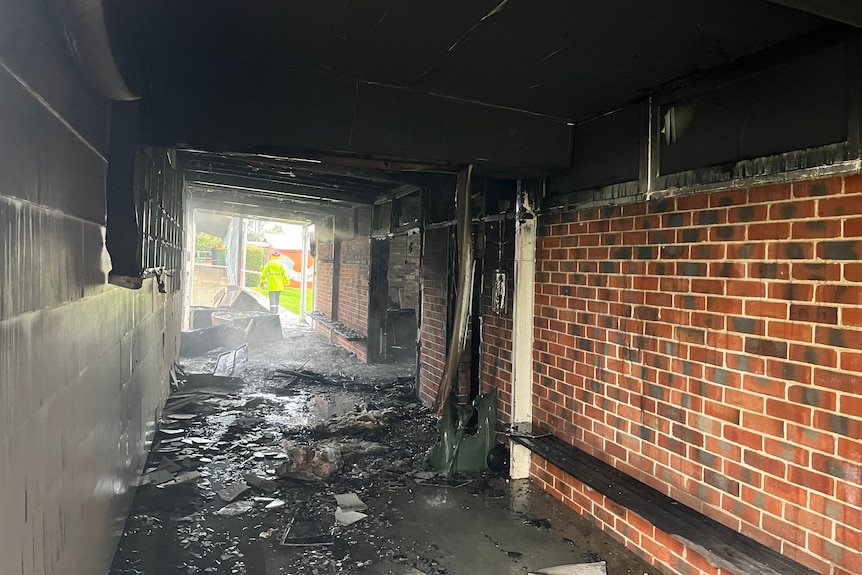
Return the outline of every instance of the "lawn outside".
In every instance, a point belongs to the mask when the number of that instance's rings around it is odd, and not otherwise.
[[[300,287],[288,287],[281,292],[280,299],[280,305],[295,314],[299,315],[300,309]],[[307,289],[306,302],[306,311],[312,311],[313,293],[313,289]],[[266,289],[255,286],[254,289],[268,297],[268,293]]]

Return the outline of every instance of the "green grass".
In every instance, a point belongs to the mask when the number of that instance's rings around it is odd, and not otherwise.
[[[280,305],[290,311],[298,315],[300,310],[300,287],[289,287],[281,292],[280,299]],[[306,311],[312,311],[313,289],[308,289],[306,297]],[[254,289],[268,297],[268,293],[264,288],[254,287]]]

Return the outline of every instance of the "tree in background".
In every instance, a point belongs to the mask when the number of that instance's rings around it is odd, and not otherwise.
[[[219,247],[222,243],[222,238],[201,232],[196,235],[195,242],[195,251],[210,251],[214,248]]]
[[[245,269],[246,267],[246,286],[257,286],[260,278],[260,271],[263,267],[266,256],[267,249],[263,246],[247,245],[246,250]]]
[[[265,234],[268,233],[283,234],[284,230],[281,224],[266,220],[260,220],[254,219],[248,221],[246,231],[247,235],[246,237],[248,241],[265,241]]]

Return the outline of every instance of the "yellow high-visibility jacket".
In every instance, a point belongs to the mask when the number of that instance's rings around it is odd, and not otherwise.
[[[268,291],[281,291],[286,287],[290,285],[290,281],[286,275],[284,268],[278,259],[272,259],[264,265],[261,274],[260,285],[266,287]]]

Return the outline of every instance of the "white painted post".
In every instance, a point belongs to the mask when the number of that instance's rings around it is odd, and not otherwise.
[[[512,419],[515,424],[532,424],[533,348],[535,272],[535,250],[537,226],[535,216],[535,196],[526,189],[521,181],[518,182],[515,240],[514,283],[513,304],[513,332]],[[531,453],[528,449],[511,441],[510,448],[510,475],[512,479],[524,479],[530,476]]]
[[[239,249],[239,272],[238,285],[242,288],[246,287],[245,274],[246,261],[247,243],[247,220],[241,215],[239,219],[238,229],[240,234]]]
[[[304,318],[306,314],[307,300],[308,265],[309,243],[309,224],[303,224],[302,233],[302,249],[301,256],[302,260],[301,267],[300,294],[300,317]]]
[[[192,328],[191,315],[192,302],[194,301],[194,283],[196,262],[195,261],[196,218],[197,210],[192,204],[190,200],[190,195],[187,189],[184,190],[185,198],[185,214],[184,218],[185,248],[184,254],[185,256],[183,300],[183,307],[181,328],[187,331]]]

